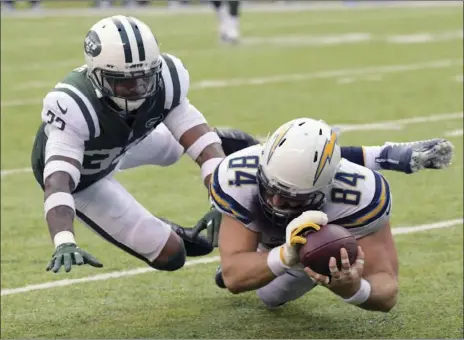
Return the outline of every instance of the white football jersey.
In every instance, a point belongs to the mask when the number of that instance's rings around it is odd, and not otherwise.
[[[322,209],[327,215],[330,223],[336,224],[346,228],[358,238],[368,235],[377,231],[389,220],[392,199],[388,182],[380,173],[342,159],[340,167],[334,179],[330,194]],[[259,213],[259,202],[258,195],[259,189],[256,178],[256,174],[260,156],[264,145],[255,145],[232,154],[225,158],[216,169],[212,175],[210,184],[211,200],[214,206],[221,212],[237,219],[249,229],[261,234],[261,244],[272,247],[285,243],[285,229],[274,226]]]

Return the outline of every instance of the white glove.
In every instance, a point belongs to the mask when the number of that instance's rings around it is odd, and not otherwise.
[[[300,262],[299,255],[299,250],[302,245],[306,244],[306,238],[302,235],[308,232],[315,232],[328,223],[328,218],[326,214],[320,211],[306,211],[289,223],[286,228],[286,242],[282,245],[271,250],[268,256],[268,265],[272,272],[277,276],[283,274],[286,270]]]

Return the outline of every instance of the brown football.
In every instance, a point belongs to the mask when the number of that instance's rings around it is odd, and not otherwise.
[[[328,224],[316,232],[310,232],[305,235],[307,242],[299,251],[300,261],[304,266],[310,268],[317,273],[330,276],[329,263],[330,258],[333,257],[337,260],[337,265],[340,270],[341,268],[341,262],[340,249],[344,247],[347,251],[351,265],[356,261],[357,255],[357,245],[356,238],[346,229],[340,226],[333,224]]]

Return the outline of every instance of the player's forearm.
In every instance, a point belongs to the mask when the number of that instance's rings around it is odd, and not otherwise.
[[[182,135],[179,141],[186,151],[186,153],[201,167],[201,173],[205,186],[208,187],[209,181],[212,173],[216,167],[225,156],[224,152],[221,146],[221,140],[215,131],[214,131],[205,123],[194,126],[184,133]]]
[[[357,306],[366,310],[372,311],[389,312],[395,305],[397,300],[398,290],[397,278],[388,273],[378,273],[365,278],[370,283],[371,287],[371,292],[369,297],[367,301]]]
[[[68,231],[73,233],[74,210],[70,207],[66,205],[58,205],[45,212],[51,238],[53,240],[56,234],[63,231]],[[45,181],[44,200],[46,205],[51,202],[46,200],[53,195],[58,193],[71,194],[70,177],[67,173],[61,172],[56,172],[49,176]]]
[[[267,262],[268,252],[251,252],[249,253],[241,253],[230,256],[226,261],[222,261],[222,273],[225,284],[229,291],[236,294],[261,288],[270,282],[276,277],[268,267]]]
[[[209,145],[201,152],[199,156],[196,160],[197,164],[203,169],[207,164],[208,160],[209,161],[216,165],[211,167],[211,169],[206,169],[205,173],[209,172],[204,179],[204,183],[206,187],[208,187],[210,180],[211,175],[214,170],[215,166],[219,163],[221,159],[225,158],[225,155],[220,144],[219,143],[215,143]]]

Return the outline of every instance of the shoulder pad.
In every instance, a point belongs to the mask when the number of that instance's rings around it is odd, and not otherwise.
[[[162,54],[163,65],[162,66],[162,75],[165,91],[165,102],[164,109],[170,110],[179,105],[182,100],[186,98],[189,88],[190,81],[189,77],[189,73],[179,58],[169,54]]]
[[[389,183],[380,173],[362,167],[358,167],[364,170],[353,177],[352,172],[340,172],[336,174],[334,186],[332,190],[328,211],[329,219],[331,223],[340,225],[348,229],[357,237],[362,237],[377,231],[389,220],[391,208],[392,200]]]
[[[259,229],[255,224],[255,217],[253,212],[256,207],[258,188],[256,174],[259,162],[259,156],[262,149],[261,145],[255,145],[230,155],[223,160],[216,168],[211,177],[210,188],[211,199],[216,208],[222,212],[237,219],[241,222],[249,229],[256,231]]]
[[[228,166],[229,158],[226,158],[217,166],[211,177],[209,190],[210,188],[211,201],[215,207],[217,209],[223,213],[237,219],[245,225],[251,224],[253,220],[249,205],[249,199],[247,196],[248,190],[244,186],[238,187],[231,185],[231,180],[228,178],[231,172]]]
[[[100,136],[100,128],[97,114],[89,99],[80,91],[75,87],[71,85],[62,83],[58,83],[54,89],[47,94],[43,101],[43,108],[41,116],[44,123],[53,125],[61,130],[73,133],[86,140]]]

